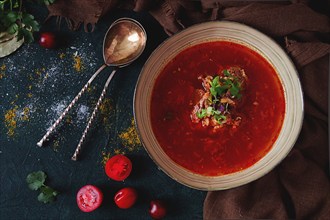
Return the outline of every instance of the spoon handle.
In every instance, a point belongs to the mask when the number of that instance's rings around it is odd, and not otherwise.
[[[110,82],[114,75],[117,69],[114,69],[108,78],[105,84],[102,92],[100,96],[94,109],[86,127],[79,142],[73,155],[71,159],[75,161],[76,161],[79,154],[81,150],[83,142],[84,142],[87,134],[93,122],[98,111],[98,109],[105,95]]]
[[[103,64],[92,76],[84,86],[81,90],[71,102],[66,108],[60,116],[53,124],[42,138],[37,144],[40,147],[42,147],[44,142],[58,125],[67,114],[71,108],[72,108],[82,95],[87,89],[95,78],[107,65],[105,64]]]

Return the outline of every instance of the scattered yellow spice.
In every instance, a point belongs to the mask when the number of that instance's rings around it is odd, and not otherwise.
[[[103,151],[102,152],[102,159],[101,163],[104,167],[106,163],[109,159],[110,159],[111,155],[109,152],[107,153]]]
[[[23,115],[21,116],[21,120],[25,121],[29,121],[30,108],[28,107],[24,107],[23,110]]]
[[[89,93],[92,93],[96,91],[96,87],[94,86],[89,86],[87,89],[88,94]]]
[[[73,58],[74,62],[73,66],[76,71],[79,72],[82,70],[82,60],[80,56],[76,55],[74,55]]]
[[[102,151],[102,159],[101,163],[104,167],[106,163],[112,156],[120,154],[124,155],[126,152],[124,150],[118,149],[114,149],[112,153],[108,152]]]
[[[72,124],[72,117],[70,116],[66,116],[65,121],[67,124]]]
[[[100,118],[106,130],[106,131],[110,131],[110,122],[109,117],[111,114],[111,110],[112,112],[113,108],[111,104],[111,100],[109,98],[105,98],[102,102],[99,107],[100,114]]]
[[[60,59],[64,59],[66,55],[64,54],[66,53],[60,53],[59,56]]]
[[[139,147],[141,146],[141,142],[138,136],[138,134],[135,127],[135,123],[134,118],[131,120],[131,124],[129,128],[128,128],[123,132],[119,134],[120,139],[121,137],[122,143],[130,152],[135,150]]]
[[[3,64],[0,68],[0,79],[4,78],[5,77],[5,73],[4,73],[6,69],[7,68],[5,64]]]
[[[31,111],[29,107],[25,107],[21,110],[22,111],[18,110],[18,106],[14,104],[16,102],[14,101],[11,103],[13,104],[13,108],[6,111],[4,117],[5,125],[7,129],[7,133],[8,137],[11,137],[15,135],[15,131],[18,125],[18,122],[29,121],[30,117],[30,111]]]
[[[125,152],[124,152],[119,149],[114,149],[114,154],[116,155],[121,154],[125,154]]]
[[[110,113],[110,112],[112,109],[111,103],[110,99],[106,98],[102,101],[102,102],[99,107],[100,113],[105,115]]]
[[[41,76],[44,71],[45,73],[45,68],[39,68],[41,69],[37,69],[36,68],[35,73],[39,78]]]
[[[54,141],[53,148],[54,151],[57,152],[59,151],[59,145],[60,147],[59,140],[58,139]]]
[[[17,127],[16,115],[18,107],[18,106],[13,107],[15,108],[6,111],[5,116],[5,124],[8,130],[7,133],[8,136],[10,137],[14,136],[16,127]]]

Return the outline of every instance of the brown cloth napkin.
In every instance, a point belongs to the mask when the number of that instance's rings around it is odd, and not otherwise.
[[[293,60],[297,68],[302,85],[304,94],[305,115],[302,130],[297,142],[288,156],[272,171],[263,177],[253,182],[237,188],[221,191],[208,192],[204,205],[204,219],[245,219],[249,218],[276,219],[330,219],[330,188],[329,165],[328,112],[328,100],[330,37],[330,21],[328,16],[316,12],[309,7],[311,3],[307,1],[282,2],[255,2],[247,1],[243,2],[223,0],[182,1],[161,0],[163,1],[145,0],[117,1],[57,0],[55,4],[49,8],[50,16],[54,15],[67,18],[75,23],[74,28],[78,28],[80,23],[95,25],[99,18],[108,11],[117,8],[124,8],[136,11],[147,10],[157,19],[167,33],[171,35],[190,25],[210,20],[229,20],[247,24],[265,33],[277,41],[287,52]],[[73,8],[80,13],[70,14]],[[82,16],[86,12],[89,16]]]
[[[304,4],[291,4],[287,5],[254,3],[242,6],[225,7],[222,11],[223,19],[245,23],[258,29],[280,41],[285,38],[285,48],[295,63],[297,68],[304,92],[305,116],[301,133],[297,142],[287,158],[271,172],[262,178],[249,184],[229,190],[208,193],[204,203],[204,219],[250,218],[285,219],[291,218],[298,219],[330,219],[330,197],[328,119],[328,94],[329,72],[329,61],[330,45],[320,41],[321,36],[326,37],[330,32],[330,22],[328,17],[315,12]]]

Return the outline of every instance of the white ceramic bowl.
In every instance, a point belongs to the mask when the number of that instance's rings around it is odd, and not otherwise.
[[[221,21],[215,21],[195,25],[176,34],[165,41],[153,52],[145,64],[142,70],[136,86],[134,98],[134,115],[140,138],[147,152],[157,165],[168,175],[175,180],[183,184],[196,189],[205,190],[219,190],[231,188],[248,183],[261,177],[270,171],[283,160],[292,148],[300,132],[303,118],[303,99],[301,87],[296,69],[287,55],[278,44],[275,43],[271,38],[252,28],[245,25],[233,22]],[[284,89],[285,105],[285,114],[282,128],[278,137],[271,149],[264,157],[252,166],[241,171],[225,175],[217,176],[205,176],[194,173],[176,164],[163,150],[159,144],[153,132],[150,117],[150,104],[154,84],[158,76],[167,63],[183,50],[194,45],[206,42],[223,40],[230,41],[247,46],[263,56],[273,67],[277,73]]]

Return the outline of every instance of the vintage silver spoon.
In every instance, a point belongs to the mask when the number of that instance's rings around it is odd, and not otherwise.
[[[105,84],[102,92],[93,111],[76,149],[71,159],[76,161],[77,157],[81,150],[82,145],[103,99],[110,82],[118,68],[120,68],[128,65],[138,58],[142,53],[146,44],[147,35],[142,25],[134,19],[128,18],[120,18],[113,23],[108,29],[103,42],[103,56],[105,64],[104,64],[96,71],[85,85],[50,128],[37,144],[40,148],[50,135],[59,124],[73,106],[87,89],[96,77],[105,67],[110,66],[116,67],[109,76]]]

